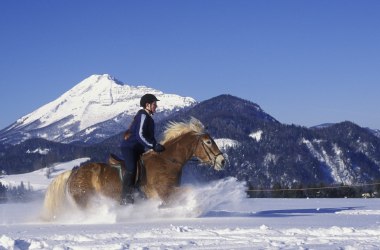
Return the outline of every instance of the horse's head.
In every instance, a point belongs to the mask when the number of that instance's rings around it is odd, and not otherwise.
[[[202,163],[209,164],[213,166],[215,170],[222,170],[225,164],[225,159],[222,153],[219,149],[214,140],[206,133],[203,124],[197,119],[192,116],[189,122],[170,122],[167,127],[164,133],[164,139],[162,143],[179,143],[187,148],[190,154],[190,157],[195,157],[199,159]],[[192,143],[196,141],[195,145]],[[179,140],[183,140],[180,143]],[[178,151],[178,148],[175,149]]]
[[[212,139],[210,135],[206,133],[198,135],[199,137],[197,145],[195,149],[194,154],[193,156],[197,157],[202,163],[205,163],[213,166],[215,170],[220,171],[218,170],[222,170],[225,164],[225,158],[213,139]]]

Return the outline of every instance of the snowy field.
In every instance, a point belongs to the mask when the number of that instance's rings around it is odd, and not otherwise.
[[[10,204],[0,204],[0,249],[154,249],[380,249],[380,199],[249,199],[245,197],[245,186],[233,178],[229,178],[199,186],[194,186],[172,207],[159,208],[160,202],[154,200],[144,201],[134,205],[122,207],[104,198],[95,199],[91,208],[86,211],[70,208],[54,221],[48,222],[41,219],[43,200],[37,200],[28,203]],[[30,185],[37,185],[43,189],[46,182],[42,181],[44,175],[36,171],[25,178],[30,178]],[[3,183],[15,182],[19,176],[7,176],[2,179]],[[62,171],[65,167],[57,166],[58,171]]]

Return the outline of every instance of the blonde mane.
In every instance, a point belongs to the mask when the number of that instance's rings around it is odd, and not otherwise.
[[[205,129],[203,124],[197,119],[193,117],[191,117],[191,119],[187,122],[171,122],[166,126],[166,130],[164,132],[163,139],[161,143],[163,144],[184,134],[191,132],[193,132],[197,134],[203,134]]]

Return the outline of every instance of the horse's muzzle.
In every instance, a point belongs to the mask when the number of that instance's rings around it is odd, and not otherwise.
[[[218,155],[215,160],[215,162],[214,169],[218,171],[223,170],[224,166],[226,162],[225,157],[222,155]]]

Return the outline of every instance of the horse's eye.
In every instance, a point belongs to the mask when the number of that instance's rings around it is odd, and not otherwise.
[[[207,140],[206,143],[207,145],[211,145],[211,140]]]

